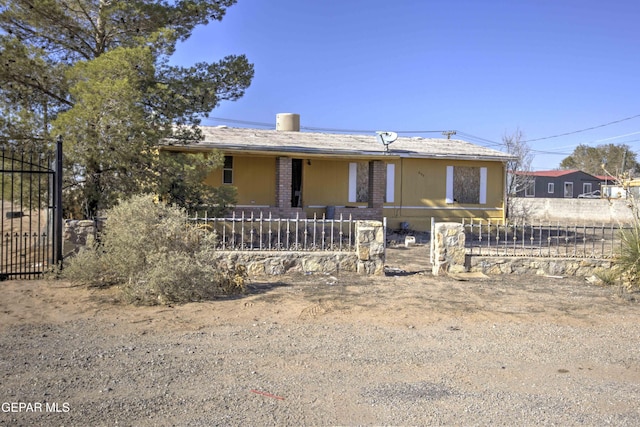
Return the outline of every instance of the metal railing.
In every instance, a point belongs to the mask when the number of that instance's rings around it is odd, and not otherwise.
[[[0,280],[10,279],[32,279],[41,277],[48,268],[62,262],[62,140],[58,139],[55,152],[43,150],[42,152],[28,151],[5,146],[0,147]]]
[[[463,226],[465,233],[465,246],[468,255],[497,256],[561,257],[574,258],[610,258],[614,257],[621,245],[621,231],[631,229],[631,225],[585,225],[569,225],[546,223],[530,224],[504,223],[478,219],[463,221]]]
[[[257,217],[252,213],[248,217],[243,213],[239,216],[233,213],[231,217],[218,218],[196,215],[189,216],[188,220],[204,230],[214,233],[214,239],[217,249],[224,250],[296,251],[355,251],[355,222],[350,215],[346,220],[341,214],[338,219],[326,219],[324,215],[320,218],[315,215],[312,219],[302,218],[273,218],[270,214],[266,217],[261,214]]]

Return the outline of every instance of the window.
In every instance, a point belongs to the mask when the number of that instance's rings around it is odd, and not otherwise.
[[[592,191],[592,183],[583,183],[583,189],[582,193],[591,193]]]
[[[223,183],[226,184],[232,184],[233,182],[233,157],[231,156],[224,156],[223,175]]]
[[[394,202],[395,178],[395,164],[389,163],[387,165],[386,178],[385,201],[386,203],[390,203]]]
[[[447,166],[446,183],[446,203],[451,203],[456,202],[466,204],[486,204],[487,176],[487,168],[483,167],[479,167]]]
[[[554,183],[548,183],[548,187],[547,191],[549,194],[553,194],[555,190],[555,186]]]
[[[564,197],[567,198],[572,198],[573,196],[573,182],[565,182],[564,185]]]
[[[525,188],[525,197],[535,197],[535,180],[533,179],[526,183]]]
[[[348,199],[348,202],[360,202],[365,203],[369,201],[369,183],[370,165],[367,160],[362,162],[357,162],[349,163]],[[389,163],[386,166],[386,176],[384,192],[384,203],[390,203],[394,202],[395,194],[395,164]]]
[[[364,162],[350,163],[349,166],[349,195],[348,202],[368,202],[369,196],[369,162],[363,161]]]

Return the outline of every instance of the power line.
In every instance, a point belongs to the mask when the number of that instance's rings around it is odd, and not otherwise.
[[[314,131],[316,131],[350,133],[374,133],[380,129],[373,130],[369,129],[365,130],[359,129],[347,129],[323,127],[307,126],[300,126],[300,129]],[[260,122],[241,120],[224,118],[214,117],[208,117],[208,119],[223,122],[246,125],[258,126],[262,127],[275,128],[273,123]],[[403,131],[394,131],[399,134],[409,134],[432,133],[437,133],[448,132],[444,130],[407,130]]]
[[[573,153],[567,153],[551,151],[547,151],[531,149],[530,151],[533,153],[538,154],[553,155],[557,155],[568,156],[572,154]]]
[[[208,117],[207,119],[223,122],[230,123],[255,126],[264,127],[275,128],[275,125],[272,123],[259,122],[242,120],[230,119],[226,118]]]
[[[532,139],[523,142],[531,142],[549,139],[570,135],[583,132],[600,128],[615,124],[629,120],[640,117],[640,114],[614,121],[607,123],[591,127],[570,132],[549,136],[540,138]]]
[[[594,141],[592,141],[597,143],[599,142],[603,142],[615,139],[623,138],[629,136],[640,134],[640,131],[636,132],[634,132],[622,135],[611,137],[606,138]]]
[[[397,130],[396,133],[401,134],[420,134],[435,133],[454,132],[465,139],[489,147],[504,147],[504,143],[491,140],[460,131],[452,130]],[[640,114],[636,115],[595,126],[570,132],[533,139],[525,140],[522,142],[532,142],[550,139],[575,134],[608,126],[640,117]],[[325,132],[346,133],[359,133],[363,134],[374,133],[380,129],[350,129],[308,126],[300,126],[301,130]],[[207,119],[228,123],[274,129],[275,125],[273,123],[252,121],[213,117]],[[570,153],[565,153],[531,149],[531,151],[538,154],[563,155],[570,155]],[[620,137],[629,136],[634,134],[629,134],[620,136]],[[613,137],[607,139],[614,139],[619,137]],[[606,139],[599,141],[606,141]]]
[[[373,130],[344,129],[334,128],[330,128],[307,126],[301,126],[301,129],[307,130],[318,131],[330,132],[353,133],[375,133],[381,129]],[[398,134],[409,134],[432,133],[441,133],[447,131],[439,130],[410,130],[402,131],[404,130],[393,131]]]
[[[502,146],[505,144],[498,142],[494,141],[480,137],[474,135],[459,131],[458,134],[464,138],[467,139],[475,140],[487,144],[487,146]]]

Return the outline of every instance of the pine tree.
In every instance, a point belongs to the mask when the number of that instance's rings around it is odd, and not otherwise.
[[[222,100],[238,100],[249,86],[253,75],[253,67],[244,55],[228,56],[216,62],[195,64],[189,67],[171,66],[168,61],[178,42],[186,40],[197,26],[221,20],[235,0],[127,1],[109,0],[2,0],[0,7],[0,142],[20,146],[35,145],[44,149],[60,133],[65,141],[66,197],[74,201],[76,212],[88,217],[111,206],[121,197],[141,192],[155,192],[173,185],[169,181],[179,175],[173,170],[185,170],[181,160],[193,167],[210,167],[216,156],[206,159],[202,156],[184,156],[166,161],[158,152],[159,141],[168,137],[196,142],[200,137],[197,126]]]

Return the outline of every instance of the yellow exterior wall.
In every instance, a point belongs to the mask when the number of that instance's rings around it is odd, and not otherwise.
[[[275,203],[276,167],[275,157],[239,156],[233,154],[233,181],[232,185],[236,187],[238,191],[237,205],[266,205],[273,206]],[[216,187],[222,185],[223,170],[220,168],[211,172],[205,180],[205,183]]]
[[[344,160],[330,160],[310,159],[311,165],[303,161],[303,202],[305,206],[314,205],[341,205],[343,206],[348,204],[348,192],[349,162]]]
[[[408,222],[411,229],[429,229],[431,216],[440,221],[458,221],[462,219],[479,218],[504,219],[503,200],[505,178],[503,162],[446,160],[403,159],[396,162],[395,197],[393,203],[385,203],[384,215],[388,218],[389,226],[393,228],[399,228],[401,222]],[[446,180],[447,166],[486,167],[487,171],[486,204],[474,204],[446,203]]]
[[[349,167],[349,161],[338,159],[314,159],[309,159],[310,166],[305,159],[303,163],[302,198],[306,214],[310,218],[316,215],[321,218],[326,211],[325,206],[367,205],[365,204],[348,203]]]
[[[389,228],[399,228],[401,222],[408,222],[412,230],[428,230],[432,216],[439,221],[459,221],[463,219],[480,218],[502,220],[504,215],[503,200],[505,179],[503,162],[420,159],[395,159],[385,161],[395,165],[394,190],[394,198],[392,202],[387,201],[384,205],[384,214],[387,218]],[[326,211],[325,206],[366,206],[366,203],[348,202],[349,184],[349,164],[360,160],[338,159],[305,158],[293,156],[291,158],[302,158],[302,202],[308,218],[316,214],[320,216]],[[238,190],[238,206],[275,206],[276,169],[276,156],[255,156],[233,155],[233,184]],[[487,167],[486,204],[446,204],[446,180],[447,166]],[[211,172],[205,181],[209,185],[218,186],[222,184],[222,168]]]

